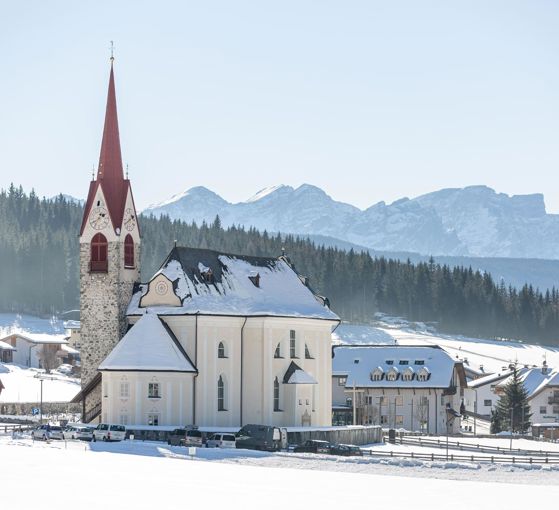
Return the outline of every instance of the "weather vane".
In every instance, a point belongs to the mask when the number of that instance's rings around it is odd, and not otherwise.
[[[114,45],[114,41],[111,40],[110,43],[110,48],[111,56],[110,58],[111,62],[114,61],[114,49],[115,49]]]

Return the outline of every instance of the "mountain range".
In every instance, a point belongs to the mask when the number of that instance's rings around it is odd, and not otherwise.
[[[149,206],[142,213],[157,216],[164,215],[189,222],[212,222],[218,214],[223,226],[240,225],[269,231],[329,238],[378,251],[411,252],[422,255],[476,257],[559,259],[559,215],[547,214],[542,194],[508,196],[485,186],[476,186],[440,190],[411,199],[403,198],[390,204],[379,202],[364,210],[335,200],[318,187],[305,184],[297,188],[281,185],[262,190],[244,202],[230,203],[209,189],[202,187],[194,187],[163,202]]]

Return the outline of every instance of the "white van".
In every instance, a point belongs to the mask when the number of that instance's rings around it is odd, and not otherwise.
[[[230,433],[215,433],[207,440],[206,445],[209,448],[236,448],[236,438],[234,434]]]
[[[93,441],[99,441],[97,440],[108,441],[120,441],[125,439],[126,433],[126,429],[124,425],[118,424],[114,424],[100,423],[97,427],[93,432]]]

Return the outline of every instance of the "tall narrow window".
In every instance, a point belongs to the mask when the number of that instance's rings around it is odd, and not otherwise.
[[[129,398],[129,383],[126,381],[122,381],[120,384],[120,398],[126,399]]]
[[[275,350],[274,354],[274,358],[281,358],[281,345],[282,344],[278,343]]]
[[[226,355],[225,347],[223,342],[219,342],[218,347],[218,358],[224,358],[228,357]]]
[[[295,330],[290,330],[290,357],[292,358],[296,358],[296,337]]]
[[[273,395],[274,411],[281,411],[280,406],[280,390],[278,378],[276,377],[274,381],[273,388]]]
[[[106,237],[100,233],[96,233],[92,239],[91,244],[90,271],[93,272],[107,272],[108,268],[108,245]]]
[[[134,253],[134,242],[132,236],[129,234],[127,234],[124,244],[124,262],[125,268],[135,268]]]
[[[217,395],[218,407],[218,411],[225,411],[225,385],[223,379],[224,378],[220,375],[217,386]]]

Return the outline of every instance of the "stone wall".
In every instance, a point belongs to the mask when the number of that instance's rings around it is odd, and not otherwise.
[[[134,283],[139,277],[140,244],[135,242],[135,269],[124,269],[124,245],[120,241],[108,242],[108,273],[93,273],[89,272],[90,254],[90,246],[88,242],[80,242],[80,288],[81,330],[82,389],[95,377],[99,365],[111,351],[127,330],[126,310],[132,295]],[[100,399],[100,387],[98,397],[92,396],[86,400],[86,411],[96,404]]]

